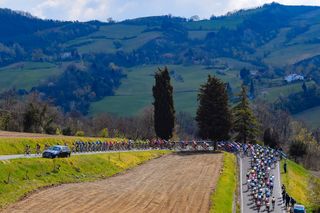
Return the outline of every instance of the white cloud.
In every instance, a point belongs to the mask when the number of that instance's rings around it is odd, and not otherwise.
[[[64,20],[77,20],[84,21],[96,19],[105,21],[108,17],[112,17],[117,20],[146,16],[171,14],[178,16],[189,17],[193,15],[198,15],[203,18],[209,18],[212,14],[221,15],[231,11],[238,10],[244,8],[250,8],[259,6],[263,4],[272,2],[274,0],[13,0],[0,0],[0,7],[6,7],[17,10],[27,11],[38,17],[44,18]],[[291,5],[320,5],[320,0],[278,0],[279,3]]]

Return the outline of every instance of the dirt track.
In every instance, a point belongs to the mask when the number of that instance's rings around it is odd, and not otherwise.
[[[153,160],[143,165],[133,169],[125,173],[109,178],[105,180],[91,183],[68,184],[40,191],[4,210],[4,212],[34,212],[38,213],[47,212],[116,212],[132,212],[136,213],[149,212],[184,212],[193,213],[208,212],[210,204],[210,194],[214,188],[220,172],[223,154],[204,154],[182,155],[175,154]]]

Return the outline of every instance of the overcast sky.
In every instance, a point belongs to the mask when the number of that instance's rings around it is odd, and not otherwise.
[[[223,15],[230,11],[238,10],[244,8],[250,8],[259,6],[273,1],[275,0],[0,0],[0,7],[29,12],[33,15],[42,18],[65,20],[75,20],[84,21],[96,19],[97,20],[106,21],[108,17],[113,17],[116,21],[127,19],[156,15],[162,15],[171,14],[175,16],[190,17],[194,15],[198,15],[202,18],[209,18],[212,14],[217,15]],[[320,0],[276,0],[280,3],[290,5],[316,5],[320,6]]]

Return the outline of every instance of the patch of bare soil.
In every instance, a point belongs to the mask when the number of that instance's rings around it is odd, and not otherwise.
[[[15,132],[1,131],[0,132],[0,138],[42,138],[53,137],[57,137],[57,135],[49,135],[45,134],[29,133]]]
[[[150,161],[140,166],[119,175],[104,180],[91,183],[86,183],[68,184],[43,190],[31,195],[27,198],[7,208],[2,212],[34,212],[38,213],[47,212],[109,212],[113,213],[132,212],[134,213],[171,212],[195,213],[208,212],[210,205],[210,195],[216,185],[222,164],[223,154],[214,154],[206,153],[204,154],[193,154],[185,155],[173,154]]]

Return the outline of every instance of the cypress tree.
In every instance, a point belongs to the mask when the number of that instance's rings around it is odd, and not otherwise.
[[[173,134],[175,118],[175,111],[173,101],[173,88],[170,82],[170,76],[167,67],[162,70],[159,68],[155,75],[155,85],[153,86],[154,106],[154,125],[156,134],[159,138],[167,140],[171,138]]]
[[[236,136],[236,140],[241,143],[254,142],[259,133],[258,124],[255,116],[251,108],[250,107],[249,100],[248,100],[246,87],[243,84],[239,97],[240,103],[234,107],[234,129],[237,134]]]
[[[228,102],[228,97],[227,92],[226,85],[216,77],[211,77],[209,74],[208,78],[207,83],[201,86],[199,91],[198,98],[199,106],[197,111],[196,120],[198,124],[199,130],[199,136],[204,139],[209,139],[215,142],[215,150],[216,148],[216,142],[220,140],[225,140],[229,139],[229,134],[232,124],[231,113],[229,109]]]

